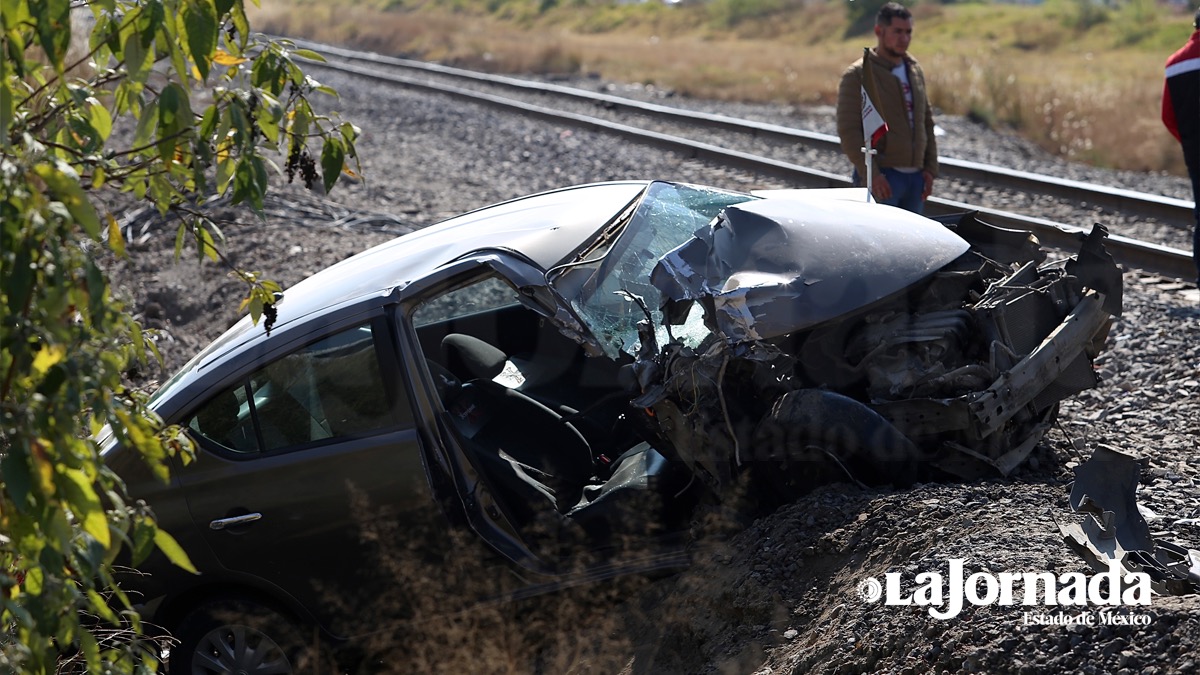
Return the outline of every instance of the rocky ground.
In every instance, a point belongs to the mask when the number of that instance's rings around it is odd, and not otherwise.
[[[474,672],[830,672],[1193,672],[1200,647],[1200,596],[1154,597],[1151,606],[1134,610],[1149,617],[1149,626],[1025,625],[1023,613],[1057,608],[967,606],[957,618],[938,620],[922,608],[867,603],[858,592],[865,581],[898,571],[908,580],[921,571],[947,572],[950,559],[964,559],[966,572],[1091,572],[1064,544],[1052,517],[1065,515],[1072,471],[1100,443],[1143,457],[1139,498],[1156,533],[1187,546],[1200,547],[1200,306],[1194,287],[1128,270],[1124,315],[1113,326],[1108,350],[1098,363],[1106,383],[1064,405],[1059,424],[1015,477],[964,484],[919,485],[899,492],[831,486],[752,524],[718,550],[702,553],[694,569],[615,595],[599,591],[540,600],[520,618],[529,629],[511,626],[441,645],[427,668]],[[572,129],[556,128],[437,97],[367,86],[323,72],[319,77],[342,92],[337,108],[364,129],[359,146],[366,182],[340,184],[327,200],[287,185],[271,203],[265,222],[236,211],[224,211],[229,256],[244,269],[258,270],[288,286],[321,268],[396,235],[498,200],[575,183],[627,178],[662,178],[745,189],[780,186],[759,178]],[[234,321],[240,289],[223,270],[186,252],[182,262],[173,262],[174,230],[144,216],[126,215],[132,258],[113,268],[118,283],[148,326],[159,328],[166,370],[141,376],[162,378]],[[964,120],[944,119],[941,154],[1100,181],[1104,172],[1060,165],[1016,139],[984,132]],[[737,106],[726,114],[804,120],[803,111]],[[1178,197],[1185,180],[1143,175],[1129,179]],[[409,671],[409,665],[383,661],[380,670]],[[1066,615],[1094,614],[1093,609],[1061,608]]]

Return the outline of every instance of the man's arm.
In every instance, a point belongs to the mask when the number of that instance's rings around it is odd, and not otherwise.
[[[1162,120],[1167,129],[1178,141],[1183,142],[1179,131],[1174,109],[1170,94],[1169,80],[1164,80],[1162,99],[1162,109],[1161,114]]]
[[[837,103],[837,128],[842,151],[849,159],[862,179],[866,181],[866,168],[865,157],[862,149],[864,145],[862,117],[861,75],[859,67],[851,66],[843,74],[839,87]]]
[[[926,199],[932,194],[934,181],[939,171],[937,144],[931,106],[927,99],[925,108],[926,114],[925,124],[927,141],[923,167],[924,186],[922,198]]]
[[[928,94],[926,90],[925,111],[925,118],[923,122],[925,129],[926,142],[922,168],[928,175],[927,182],[936,177],[939,172],[937,143],[935,132],[935,125],[932,113],[932,108],[928,99]]]

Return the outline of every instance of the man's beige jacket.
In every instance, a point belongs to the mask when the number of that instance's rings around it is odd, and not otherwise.
[[[938,173],[937,153],[932,112],[929,104],[923,71],[915,60],[906,56],[914,108],[914,125],[909,127],[901,82],[892,73],[890,64],[872,51],[868,55],[870,75],[874,78],[874,89],[866,88],[872,92],[873,102],[888,126],[888,131],[878,144],[873,167],[877,175],[881,167],[914,167],[929,171],[936,177]],[[865,182],[866,171],[863,144],[862,111],[863,59],[858,59],[845,71],[840,82],[837,106],[837,126],[842,149]]]

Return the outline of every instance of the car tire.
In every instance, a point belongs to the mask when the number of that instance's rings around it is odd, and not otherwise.
[[[775,503],[767,502],[770,507],[793,501],[820,486],[845,480],[873,486],[892,484],[898,487],[912,484],[920,474],[927,459],[915,444],[875,411],[858,401],[834,392],[815,389],[803,389],[790,392],[778,398],[755,430],[753,446],[760,453],[755,466]]]
[[[186,615],[174,633],[179,643],[171,648],[167,671],[172,675],[207,675],[223,673],[256,673],[286,675],[303,672],[327,672],[319,666],[320,645],[308,645],[295,624],[274,611],[251,601],[239,599],[224,599],[205,603]]]

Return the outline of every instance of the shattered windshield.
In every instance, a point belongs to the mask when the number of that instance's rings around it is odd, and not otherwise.
[[[661,294],[650,282],[651,271],[662,256],[691,238],[694,232],[707,225],[726,206],[756,199],[752,195],[671,183],[655,182],[648,186],[645,195],[618,238],[602,257],[572,270],[553,283],[570,301],[572,307],[592,331],[608,356],[616,359],[622,351],[632,354],[638,349],[637,322],[646,319],[642,309],[622,295],[623,291],[642,298],[653,316],[660,345],[667,341],[667,331],[662,327]],[[693,312],[684,325],[673,329],[674,336],[691,345],[697,344],[707,333],[699,312]]]

